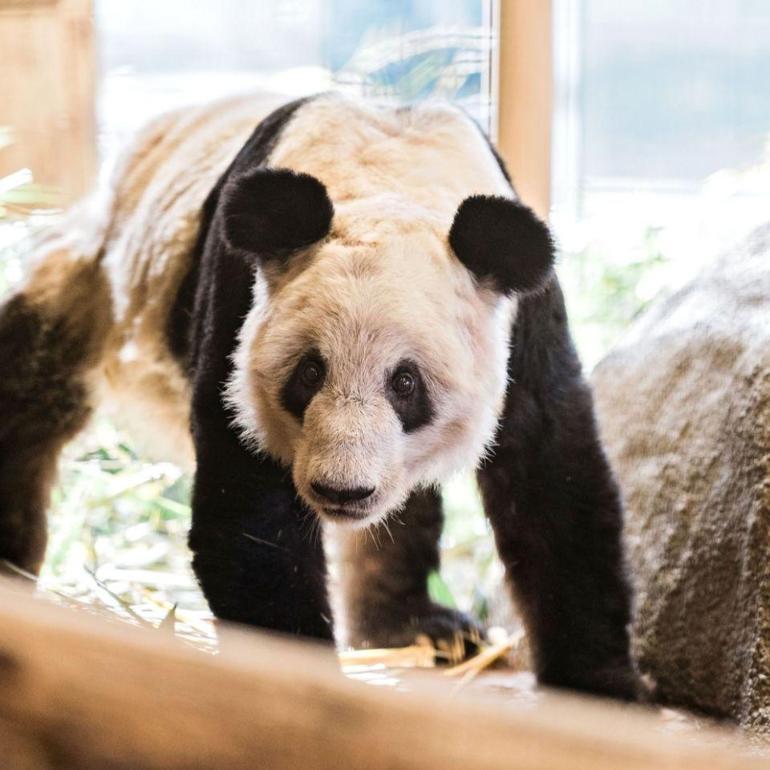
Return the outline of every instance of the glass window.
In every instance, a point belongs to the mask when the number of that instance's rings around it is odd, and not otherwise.
[[[586,357],[593,362],[619,334],[633,313],[660,290],[671,291],[701,266],[705,260],[767,217],[770,203],[770,5],[760,1],[689,0],[554,0],[555,104],[552,218],[566,255],[563,269]]]
[[[450,4],[433,0],[281,0],[271,3],[255,3],[250,0],[200,0],[192,14],[186,0],[136,0],[128,4],[120,0],[95,0],[102,82],[98,111],[102,149],[106,154],[120,146],[130,133],[154,114],[182,104],[208,100],[251,89],[266,88],[296,96],[336,88],[403,104],[435,96],[462,104],[489,131],[492,30],[492,0],[458,0]]]

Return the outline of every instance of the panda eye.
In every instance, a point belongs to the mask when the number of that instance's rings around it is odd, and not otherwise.
[[[416,383],[414,377],[410,372],[402,370],[396,373],[391,380],[391,386],[396,395],[401,398],[405,398],[409,396],[414,392]]]
[[[308,359],[301,365],[300,378],[303,384],[309,388],[315,388],[319,385],[323,378],[324,374],[323,366],[320,362],[313,359]]]
[[[384,384],[387,398],[400,421],[404,433],[411,433],[430,423],[434,415],[434,411],[429,391],[424,380],[419,366],[414,361],[407,359],[402,359],[386,376]]]
[[[286,381],[280,393],[281,402],[286,411],[298,418],[302,422],[305,411],[317,393],[322,389],[326,376],[326,365],[319,351],[312,349],[305,354],[295,365],[293,371]]]

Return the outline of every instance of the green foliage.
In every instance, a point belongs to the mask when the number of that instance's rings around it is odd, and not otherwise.
[[[445,524],[442,540],[442,590],[445,597],[442,601],[470,613],[483,622],[488,621],[499,594],[501,571],[495,552],[492,533],[485,517],[478,489],[473,475],[464,475],[451,480],[443,489]]]
[[[27,168],[18,170],[13,173],[0,177],[0,223],[16,219],[26,219],[36,212],[45,209],[58,208],[61,204],[61,194],[56,188],[35,183],[31,171]],[[0,150],[15,143],[14,134],[12,127],[0,125]],[[27,221],[26,226],[33,224]]]
[[[439,571],[433,570],[428,577],[428,592],[431,599],[435,602],[452,608],[456,608],[456,604],[452,592]]]
[[[111,585],[113,592],[130,603],[139,602],[145,588],[157,592],[156,602],[201,608],[203,604],[189,570],[189,554],[186,547],[186,532],[190,523],[189,480],[175,465],[142,459],[108,421],[98,419],[85,435],[66,450],[60,466],[60,479],[53,496],[49,528],[49,545],[42,577],[73,595],[89,591],[92,586],[86,576],[93,575]]]
[[[632,320],[638,316],[656,296],[665,290],[669,262],[658,245],[659,231],[651,228],[646,231],[643,243],[638,253],[629,258],[622,259],[616,254],[608,254],[593,244],[579,252],[565,255],[559,267],[559,275],[566,296],[572,332],[585,367],[590,370],[620,338]]]

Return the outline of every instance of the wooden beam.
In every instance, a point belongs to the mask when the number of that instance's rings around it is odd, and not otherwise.
[[[263,634],[224,631],[222,653],[216,657],[191,649],[162,631],[144,631],[54,606],[11,587],[0,581],[0,765],[4,770],[120,767],[135,770],[266,768],[272,770],[363,768],[370,770],[398,768],[571,770],[698,768],[702,770],[737,770],[763,766],[757,761],[739,756],[745,747],[711,731],[702,731],[703,745],[663,732],[660,720],[636,709],[565,697],[547,696],[534,708],[453,695],[444,682],[412,683],[414,692],[396,692],[348,680],[339,673],[332,651]]]
[[[553,89],[551,0],[499,0],[498,88],[498,115],[497,142],[500,152],[508,167],[520,197],[542,217],[547,219],[550,206],[550,172],[552,101]]]

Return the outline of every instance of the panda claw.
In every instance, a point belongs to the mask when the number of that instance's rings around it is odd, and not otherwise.
[[[406,622],[388,624],[390,628],[380,626],[375,633],[370,634],[366,642],[367,647],[393,648],[410,646],[416,644],[430,644],[437,650],[436,659],[439,663],[455,664],[475,655],[484,644],[485,634],[482,628],[466,614],[454,609],[431,603],[419,612],[411,613]]]

